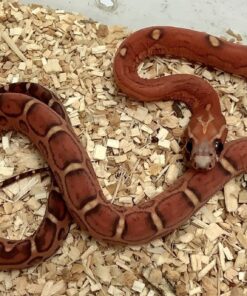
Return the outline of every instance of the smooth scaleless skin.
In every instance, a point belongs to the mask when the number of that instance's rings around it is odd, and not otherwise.
[[[156,54],[171,55],[201,62],[246,77],[247,47],[229,43],[203,33],[183,29],[167,27],[154,27],[141,30],[133,34],[121,44],[114,61],[114,74],[119,87],[130,96],[143,101],[178,99],[185,102],[192,111],[193,115],[188,128],[188,136],[192,139],[190,145],[192,166],[205,169],[201,170],[190,169],[172,186],[151,200],[130,207],[116,206],[106,200],[101,189],[90,160],[85,150],[80,144],[74,133],[64,110],[54,94],[37,84],[24,83],[8,85],[0,89],[0,131],[15,130],[27,135],[43,155],[49,166],[60,190],[54,186],[48,200],[48,207],[40,228],[30,237],[22,241],[11,241],[0,238],[0,269],[25,268],[37,263],[52,255],[66,236],[71,221],[70,216],[86,231],[96,238],[110,243],[131,244],[141,244],[146,243],[158,237],[165,236],[187,220],[232,178],[247,171],[247,137],[226,144],[222,153],[214,140],[221,140],[221,146],[226,136],[225,121],[220,111],[218,96],[211,86],[200,78],[189,75],[174,75],[152,80],[141,79],[136,72],[138,63],[146,57]]]

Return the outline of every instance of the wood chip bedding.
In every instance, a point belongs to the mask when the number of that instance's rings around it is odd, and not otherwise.
[[[117,204],[132,205],[146,198],[150,198],[173,183],[184,172],[181,137],[190,117],[190,112],[184,105],[171,102],[143,103],[132,101],[117,90],[112,73],[113,58],[117,47],[129,33],[126,29],[118,26],[110,27],[95,22],[80,15],[70,14],[60,10],[56,11],[35,5],[22,7],[18,2],[5,0],[0,3],[0,60],[0,84],[22,81],[38,82],[59,94],[69,114],[74,130],[89,153],[98,177],[108,199]],[[55,256],[35,267],[22,271],[0,272],[0,295],[79,295],[139,295],[144,296],[167,295],[191,295],[224,296],[247,295],[246,255],[247,243],[247,190],[247,175],[243,175],[228,183],[222,192],[218,192],[205,206],[184,225],[164,239],[158,239],[146,245],[133,247],[111,246],[95,240],[81,231],[74,223],[63,246]],[[247,135],[247,84],[243,79],[198,65],[174,59],[155,58],[139,65],[139,73],[142,77],[151,78],[166,74],[186,73],[199,75],[209,81],[220,94],[222,107],[229,128],[228,141]],[[8,238],[19,239],[31,234],[38,226],[45,211],[49,177],[37,175],[7,187],[0,194],[0,235]],[[26,170],[38,168],[45,165],[33,145],[24,136],[11,132],[2,135],[0,161],[0,181]],[[240,42],[241,36],[229,30],[226,37]]]

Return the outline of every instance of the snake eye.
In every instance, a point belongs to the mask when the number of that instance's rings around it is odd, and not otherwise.
[[[223,143],[222,143],[221,139],[215,139],[214,142],[214,147],[217,154],[219,155],[222,151],[224,147]]]
[[[186,146],[186,150],[189,154],[190,153],[192,152],[193,144],[192,138],[191,138],[187,141]]]

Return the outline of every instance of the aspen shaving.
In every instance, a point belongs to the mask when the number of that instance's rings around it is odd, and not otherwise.
[[[75,133],[91,159],[100,184],[108,201],[115,204],[130,206],[144,200],[148,200],[164,190],[183,174],[185,168],[182,150],[184,143],[181,139],[192,114],[184,104],[163,101],[147,103],[131,100],[116,87],[112,71],[113,60],[117,47],[130,32],[119,26],[108,26],[96,22],[81,15],[68,13],[62,10],[53,10],[37,5],[25,6],[16,1],[0,1],[1,41],[0,48],[1,84],[22,81],[30,81],[40,83],[58,94],[67,111]],[[247,295],[246,279],[247,249],[246,223],[247,211],[246,203],[247,173],[232,180],[184,224],[167,236],[139,246],[116,246],[96,240],[73,224],[67,237],[62,246],[53,257],[30,269],[0,273],[0,295],[79,295],[119,295],[123,296],[132,295],[152,296],[169,295],[175,296],[200,295],[214,296]],[[229,130],[227,141],[247,136],[247,85],[244,79],[197,64],[175,59],[155,57],[141,63],[138,72],[141,77],[152,78],[173,74],[186,73],[199,76],[209,81],[219,94],[223,113]],[[44,214],[51,178],[45,174],[20,181],[0,191],[0,236],[19,240],[32,234],[38,227]],[[0,181],[27,170],[45,166],[44,160],[26,137],[13,132],[2,134],[0,161]],[[239,39],[238,35],[229,31],[232,38]]]

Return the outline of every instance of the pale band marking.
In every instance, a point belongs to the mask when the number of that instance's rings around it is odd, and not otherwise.
[[[124,228],[125,224],[125,219],[121,217],[120,217],[116,230],[116,235],[114,235],[118,238],[121,238]]]
[[[3,87],[4,91],[9,92],[9,87],[10,89],[9,85],[6,85]]]
[[[31,85],[31,83],[26,83],[26,91],[28,91]]]
[[[4,244],[4,250],[7,252],[11,252],[14,248],[18,246],[18,242],[17,244]]]
[[[58,222],[57,218],[52,214],[49,212],[47,212],[46,216],[52,223],[57,224]]]
[[[82,163],[70,163],[63,171],[63,172],[65,176],[69,173],[77,170],[82,169],[84,170],[85,169]]]
[[[153,30],[151,35],[154,40],[158,40],[160,38],[161,34],[161,30],[159,29],[155,29]]]
[[[210,43],[213,47],[217,47],[220,46],[220,41],[217,37],[210,35],[209,38]]]
[[[37,247],[35,242],[34,239],[31,239],[31,253],[35,253],[39,252],[37,251]]]
[[[46,136],[48,139],[49,141],[51,137],[55,134],[60,131],[63,131],[64,129],[62,126],[58,125],[56,126],[54,126],[50,128],[46,135]]]
[[[184,190],[184,192],[189,199],[193,204],[195,207],[200,203],[199,199],[198,198],[193,191],[192,191],[187,188]]]
[[[154,212],[151,212],[151,215],[153,222],[155,225],[158,231],[162,231],[164,227],[163,228],[163,224],[160,218],[156,213],[157,212],[152,211]]]
[[[220,139],[221,138],[223,133],[226,129],[227,128],[225,124],[223,125],[222,126],[219,131],[217,135],[216,134],[215,139]]]
[[[96,198],[95,200],[93,200],[89,202],[83,207],[81,211],[82,211],[82,214],[84,214],[89,211],[93,209],[97,206],[98,206],[99,202]]]
[[[48,102],[48,106],[51,107],[52,107],[52,106],[55,101],[54,99],[50,99]]]
[[[224,169],[230,173],[232,174],[236,174],[237,173],[236,169],[232,166],[228,160],[224,158],[221,158],[219,161]]]
[[[214,119],[214,118],[211,113],[209,113],[210,112],[206,109],[208,111],[209,115],[208,116],[208,120],[206,121],[205,122],[202,118],[202,116],[200,116],[197,118],[198,122],[202,125],[203,129],[203,134],[206,134],[209,123],[213,121]]]
[[[123,58],[127,53],[127,49],[128,48],[124,47],[120,49],[120,54]]]
[[[195,137],[191,131],[190,126],[188,126],[187,129],[188,134],[189,138],[193,139],[195,143],[196,144],[200,143],[199,142],[197,138]]]
[[[51,192],[52,191],[54,191],[58,193],[62,193],[61,192],[58,186],[54,186],[53,184]]]
[[[26,115],[28,111],[33,105],[37,103],[37,101],[33,99],[31,100],[29,100],[26,104],[24,108],[23,113],[24,114]]]

